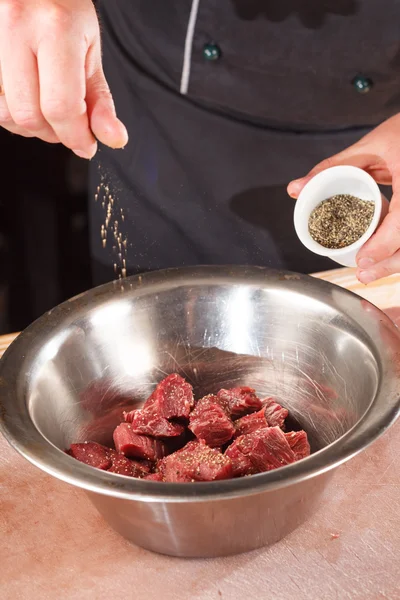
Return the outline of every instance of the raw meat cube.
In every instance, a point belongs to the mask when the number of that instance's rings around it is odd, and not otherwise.
[[[109,455],[110,456],[112,463],[111,467],[107,469],[107,471],[127,476],[134,476],[136,477],[140,475],[134,473],[133,464],[132,466],[131,461],[122,454],[116,452]]]
[[[96,468],[106,470],[111,467],[112,463],[109,453],[109,449],[95,442],[85,442],[83,443],[71,444],[70,448],[67,452],[68,454],[79,461]]]
[[[155,481],[180,482],[209,481],[250,475],[275,469],[310,455],[310,448],[306,432],[302,431],[283,432],[288,411],[272,398],[267,398],[262,403],[251,387],[241,387],[220,390],[216,396],[212,394],[202,398],[194,405],[192,386],[176,373],[164,379],[158,386],[142,408],[123,413],[125,420],[114,429],[113,436],[116,450],[94,442],[72,444],[67,454],[91,466],[121,475]],[[133,395],[127,394],[123,396],[114,388],[103,389],[104,381],[87,389],[85,400],[93,409],[104,408],[103,399],[112,403],[104,415],[102,410],[93,422],[93,429],[100,432],[102,437],[88,436],[88,438],[106,440],[108,432],[113,430],[118,415],[129,398],[133,402]],[[96,399],[96,385],[103,396]],[[219,447],[227,447],[226,452],[222,453]],[[324,415],[327,409],[322,408],[319,414]]]
[[[164,481],[163,476],[161,472],[157,472],[145,476],[144,479],[148,480],[157,481]]]
[[[240,387],[229,389],[222,389],[217,393],[218,398],[226,404],[229,415],[233,418],[236,418],[261,409],[262,405],[261,400],[257,397],[253,388],[242,386],[244,387]]]
[[[152,436],[158,438],[165,438],[176,437],[182,434],[184,430],[184,427],[178,424],[169,422],[166,418],[153,414],[151,410],[135,410],[124,414],[125,421],[131,423],[133,432],[135,433]]]
[[[190,415],[189,428],[196,436],[199,440],[203,440],[209,447],[219,447],[231,440],[235,432],[235,429],[231,420],[226,413],[217,396],[209,395],[198,401],[195,408]]]
[[[308,441],[307,433],[302,430],[300,431],[293,431],[284,434],[295,456],[295,460],[299,460],[306,457],[310,455],[310,445]]]
[[[236,436],[238,436],[253,432],[263,428],[269,427],[269,425],[266,418],[264,408],[259,411],[245,416],[237,420],[234,424],[236,432]]]
[[[295,455],[286,439],[285,435],[279,427],[269,427],[271,428],[261,430],[248,435],[253,436],[254,441],[251,456],[252,463],[261,471],[270,470],[276,468],[295,462]]]
[[[192,386],[177,374],[172,374],[167,377],[158,384],[155,390],[143,406],[145,410],[151,409],[151,412],[167,419],[182,418],[188,418],[190,411],[194,405],[194,400]]]
[[[134,458],[145,459],[152,461],[161,458],[165,455],[165,448],[163,443],[148,436],[140,435],[133,432],[132,427],[129,423],[122,423],[114,429],[113,438],[117,452],[121,453],[128,457]]]
[[[233,477],[240,477],[257,473],[257,469],[252,463],[249,455],[243,453],[240,447],[235,442],[229,446],[225,452],[225,456],[228,456],[231,460],[232,463]]]
[[[159,468],[164,480],[168,482],[212,481],[231,478],[233,476],[231,460],[218,450],[210,448],[205,444],[192,441],[187,444],[183,449],[167,457],[159,463]]]
[[[279,427],[269,427],[238,437],[227,450],[225,454],[238,464],[239,463],[238,452],[249,458],[254,468],[257,473],[268,471],[295,462],[295,455],[286,439],[285,435]],[[235,472],[235,463],[233,468]]]
[[[263,408],[265,409],[265,416],[270,426],[273,427],[277,426],[283,429],[285,420],[289,414],[287,409],[284,408],[279,404],[272,398],[267,398],[262,401]]]
[[[149,463],[145,461],[141,462],[133,460],[130,460],[123,455],[119,453],[114,450],[110,449],[109,453],[112,463],[111,467],[107,469],[109,473],[112,472],[123,475],[128,476],[139,478],[146,476],[150,472],[150,468]]]

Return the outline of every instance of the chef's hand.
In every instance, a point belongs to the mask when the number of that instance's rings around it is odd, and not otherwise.
[[[14,133],[29,137],[37,137],[49,143],[62,143],[84,159],[93,157],[97,149],[96,139],[113,148],[124,147],[128,138],[124,125],[117,119],[111,94],[102,69],[99,24],[92,0],[0,0],[0,126]]]
[[[316,174],[325,169],[337,165],[352,165],[364,169],[380,184],[393,186],[393,194],[388,213],[378,228],[376,232],[359,251],[357,257],[357,277],[362,283],[366,284],[383,277],[400,272],[400,113],[381,124],[355,144],[342,152],[324,161],[315,167],[306,177],[291,182],[288,187],[288,192],[291,197],[297,198],[304,185]]]

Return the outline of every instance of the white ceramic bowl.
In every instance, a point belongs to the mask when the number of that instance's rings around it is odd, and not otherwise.
[[[301,192],[296,203],[294,213],[294,224],[296,232],[303,245],[316,254],[327,257],[343,266],[356,267],[356,256],[358,252],[375,231],[383,217],[387,212],[389,203],[386,198],[382,195],[376,182],[366,171],[353,166],[336,166],[320,172],[308,182]],[[311,237],[308,227],[309,217],[314,208],[321,202],[337,194],[349,194],[365,200],[372,200],[375,204],[375,209],[372,221],[366,232],[354,243],[344,248],[338,249],[331,249],[323,247]]]

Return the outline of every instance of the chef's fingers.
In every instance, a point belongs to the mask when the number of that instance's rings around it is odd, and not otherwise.
[[[40,107],[39,94],[39,86],[36,57],[28,46],[24,44],[15,44],[13,50],[2,65],[1,76],[5,95],[0,98],[6,98],[7,107],[13,124],[11,125],[15,132],[28,132],[48,142],[54,142],[58,141],[56,136],[42,114]]]
[[[6,128],[13,125],[13,120],[10,112],[8,106],[7,101],[5,95],[1,95],[0,98],[0,126]]]
[[[353,146],[342,152],[323,161],[317,165],[304,177],[290,182],[287,189],[289,195],[293,198],[297,198],[304,186],[317,174],[327,169],[335,166],[344,165],[354,166],[365,170],[372,175],[377,182],[384,185],[389,185],[391,181],[390,171],[387,169],[383,159],[375,155],[357,150]]]
[[[393,274],[400,273],[400,251],[396,251],[393,255],[386,259],[382,261],[375,264],[368,269],[364,269],[358,268],[356,273],[358,278],[362,283],[367,284],[371,283],[376,280]]]
[[[29,138],[36,137],[36,133],[27,130],[15,124],[8,108],[6,97],[4,95],[0,97],[0,127],[1,127],[14,134]],[[45,141],[52,143],[57,143],[57,140],[54,135],[54,139],[46,136]]]
[[[363,272],[364,279],[367,279],[367,272],[375,273],[377,264],[378,264],[394,255],[400,247],[400,214],[396,211],[390,211],[376,232],[360,250],[356,259],[357,265]],[[375,275],[371,280],[377,279]]]
[[[393,195],[388,208],[388,212],[374,234],[359,251],[356,259],[358,267],[365,271],[367,270],[375,273],[375,266],[382,261],[389,258],[397,252],[400,248],[400,166],[393,173]],[[386,202],[383,209],[387,209]],[[364,278],[368,276],[363,273]]]
[[[86,83],[86,99],[91,129],[98,140],[104,144],[112,148],[122,148],[128,143],[128,134],[126,129],[122,122],[117,118],[112,96],[102,68],[100,44],[99,37],[89,51],[87,56],[86,73],[87,78]]]
[[[29,132],[24,130],[21,130],[19,127],[11,125],[7,126],[3,125],[0,122],[0,126],[4,129],[13,134],[19,135],[23,137],[30,138],[36,137],[35,134]]]
[[[74,35],[74,26],[72,17],[66,22],[62,21],[62,30],[58,31],[56,26],[44,37],[39,45],[37,54],[40,86],[40,101],[41,111],[61,142],[82,158],[92,158],[97,150],[97,143],[90,129],[85,99],[86,93],[86,82],[85,65],[88,46],[85,37],[80,35]]]
[[[14,124],[4,125],[3,126],[0,122],[0,126],[11,133],[24,137],[29,138],[39,137],[37,133],[32,132],[22,128]],[[56,144],[60,143],[56,135],[54,133],[49,135],[43,134],[40,137],[41,140],[52,144]]]
[[[32,137],[35,135],[28,132],[22,132],[21,129],[17,126],[15,124],[10,113],[5,95],[1,95],[0,98],[0,127],[5,129],[12,133],[24,135],[26,137]]]
[[[374,179],[377,183],[381,185],[388,186],[392,185],[392,175],[389,169],[385,167],[369,168],[365,169]]]

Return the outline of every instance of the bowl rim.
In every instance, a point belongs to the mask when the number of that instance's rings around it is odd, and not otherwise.
[[[198,502],[252,495],[296,484],[327,472],[358,454],[380,437],[400,416],[400,330],[381,310],[355,294],[328,282],[306,275],[269,269],[265,267],[227,266],[222,265],[175,268],[151,272],[108,283],[78,295],[49,311],[24,330],[12,343],[0,361],[0,430],[11,445],[27,460],[50,475],[90,492],[131,500],[159,502]],[[60,322],[74,323],[74,309],[80,310],[101,304],[105,298],[116,294],[137,296],[189,285],[211,285],[217,281],[232,285],[247,285],[260,288],[280,286],[284,283],[287,288],[301,293],[320,294],[326,302],[336,308],[341,305],[346,306],[347,314],[364,329],[375,349],[380,373],[380,384],[374,399],[360,420],[338,440],[305,459],[279,469],[249,477],[211,482],[179,483],[158,482],[135,479],[95,469],[73,459],[55,446],[37,430],[32,420],[22,391],[15,388],[22,357],[25,368],[43,344],[43,336],[50,337]]]

